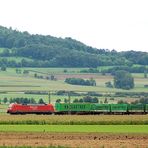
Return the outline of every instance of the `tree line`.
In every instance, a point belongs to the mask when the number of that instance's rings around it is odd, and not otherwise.
[[[4,104],[8,103],[12,103],[25,104],[45,104],[44,100],[41,98],[37,101],[33,98],[22,98],[24,97],[18,98],[20,97],[12,98],[8,99],[6,96],[3,100],[0,100],[0,103],[6,103]]]
[[[80,78],[66,78],[65,81],[66,83],[74,85],[81,85],[92,86],[96,86],[96,81],[92,78],[88,80],[87,80]]]
[[[0,47],[3,48],[0,53],[0,57],[22,57],[26,58],[26,57],[31,59],[33,60],[25,60],[25,59],[20,62],[18,62],[14,60],[9,61],[5,61],[3,60],[1,64],[5,64],[8,67],[36,67],[36,65],[39,67],[91,67],[95,68],[99,66],[119,66],[123,65],[126,66],[130,66],[134,64],[148,65],[148,53],[146,52],[129,51],[125,52],[118,52],[114,50],[102,49],[97,49],[86,45],[80,42],[69,37],[62,39],[64,38],[59,38],[53,37],[49,35],[45,36],[36,34],[36,35],[29,34],[28,32],[22,32],[8,28],[0,26]]]
[[[136,66],[132,65],[134,66],[112,66],[111,68],[103,69],[99,69],[99,67],[97,68],[92,68],[84,69],[80,70],[80,73],[102,73],[104,76],[106,73],[110,73],[111,75],[115,75],[116,71],[122,70],[132,73],[147,73],[148,72],[148,68],[145,66],[143,65],[139,66],[141,65]]]

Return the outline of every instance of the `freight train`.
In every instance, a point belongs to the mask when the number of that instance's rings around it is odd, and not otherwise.
[[[56,103],[55,106],[52,104],[21,104],[11,103],[8,108],[7,113],[12,114],[147,114],[148,112],[148,104],[107,104],[89,103]]]

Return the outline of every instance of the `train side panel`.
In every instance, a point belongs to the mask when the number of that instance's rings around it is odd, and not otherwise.
[[[128,105],[126,104],[110,104],[111,108],[111,113],[127,113],[128,111]]]
[[[110,104],[95,104],[93,105],[93,109],[95,112],[102,113],[110,113],[111,109],[110,108]]]
[[[128,108],[128,112],[131,113],[144,113],[145,109],[145,105],[141,104],[129,104]]]
[[[54,112],[54,108],[52,104],[46,104],[48,105],[42,104],[38,104],[40,105],[34,104],[30,105],[18,104],[10,104],[9,108],[8,108],[7,112],[11,114],[17,114],[21,113],[19,114],[34,113],[52,113]]]
[[[146,104],[145,107],[145,113],[148,113],[148,104]]]
[[[91,111],[91,104],[89,103],[69,103],[71,104],[67,103],[57,103],[56,102],[55,107],[56,112],[87,112]]]

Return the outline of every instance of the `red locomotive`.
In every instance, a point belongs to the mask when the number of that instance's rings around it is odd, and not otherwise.
[[[28,113],[33,114],[52,114],[54,112],[54,108],[52,104],[19,104],[14,103],[10,104],[8,109],[7,112],[7,113],[14,114],[30,114]]]

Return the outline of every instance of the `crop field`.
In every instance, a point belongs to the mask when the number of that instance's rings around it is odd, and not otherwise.
[[[125,116],[119,115],[110,115],[112,116],[106,115],[76,115],[72,116],[68,115],[44,115],[5,115],[1,114],[0,117],[0,146],[11,146],[11,148],[15,147],[26,148],[28,145],[28,148],[41,147],[45,148],[49,147],[54,148],[63,148],[67,147],[72,148],[100,148],[104,147],[109,148],[107,147],[122,148],[147,148],[148,138],[148,115],[129,115]]]
[[[68,115],[12,115],[0,114],[0,146],[3,148],[19,148],[79,148],[106,148],[110,147],[119,148],[147,148],[148,138],[148,115],[124,115],[126,116],[118,115],[80,115],[72,115],[74,116]]]
[[[33,125],[31,124],[42,125],[82,125],[148,125],[148,115],[15,115],[1,114],[0,117],[0,124],[9,124],[7,125],[16,124],[28,124]]]

